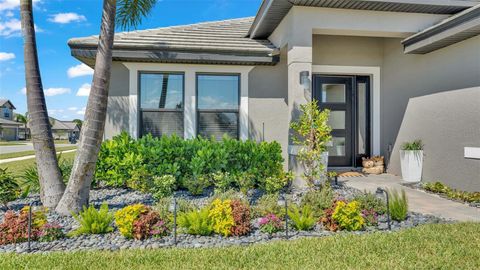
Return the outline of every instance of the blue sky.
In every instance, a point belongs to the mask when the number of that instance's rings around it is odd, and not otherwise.
[[[63,120],[82,119],[88,96],[88,90],[91,83],[93,71],[71,56],[66,42],[71,38],[98,34],[101,16],[102,0],[34,0],[34,17],[37,30],[37,39],[38,53],[43,84],[50,116]],[[137,29],[145,29],[166,26],[187,24],[206,21],[254,16],[262,0],[160,0],[151,14],[143,22]],[[0,97],[10,99],[16,107],[18,113],[25,113],[27,108],[24,90],[25,84],[23,58],[23,45],[20,29],[19,0],[0,0]]]

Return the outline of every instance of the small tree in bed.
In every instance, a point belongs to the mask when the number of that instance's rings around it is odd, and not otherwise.
[[[315,180],[320,180],[326,172],[325,165],[322,161],[322,155],[327,149],[327,143],[331,141],[331,134],[332,128],[328,125],[328,121],[330,113],[327,109],[322,111],[319,109],[316,99],[306,104],[300,105],[301,115],[297,121],[291,123],[291,127],[294,131],[293,142],[301,147],[297,157],[304,167],[304,178],[310,187],[314,186]]]

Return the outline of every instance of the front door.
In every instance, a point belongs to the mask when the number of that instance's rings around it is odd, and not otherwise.
[[[329,155],[328,165],[334,167],[356,167],[361,165],[361,158],[370,154],[370,110],[369,106],[370,96],[370,88],[369,77],[363,76],[329,76],[315,75],[313,83],[313,96],[318,102],[320,109],[330,109],[330,113],[329,124],[332,128],[332,142],[328,149]]]

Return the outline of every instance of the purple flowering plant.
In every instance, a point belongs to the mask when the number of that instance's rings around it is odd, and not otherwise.
[[[271,234],[275,233],[279,231],[283,228],[281,219],[279,218],[274,214],[269,214],[260,219],[259,222],[260,231],[264,232],[265,233]]]
[[[149,234],[153,237],[160,237],[165,236],[169,233],[169,229],[167,226],[166,222],[165,222],[162,220],[160,220],[151,227]]]

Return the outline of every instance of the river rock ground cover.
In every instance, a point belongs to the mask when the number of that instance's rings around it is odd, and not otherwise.
[[[345,231],[337,232],[332,232],[317,222],[312,230],[306,231],[295,230],[289,221],[288,239],[284,230],[269,234],[260,229],[260,218],[252,219],[251,231],[247,235],[226,237],[218,235],[207,236],[189,235],[179,229],[176,244],[174,240],[173,229],[165,237],[140,240],[128,239],[121,235],[116,227],[112,233],[102,234],[83,235],[75,237],[69,237],[49,242],[31,242],[31,253],[39,253],[55,251],[100,250],[120,250],[140,248],[147,249],[178,246],[177,247],[199,248],[204,247],[220,247],[240,245],[244,245],[289,239],[295,239],[307,237],[322,237],[340,233],[350,233]],[[104,188],[91,190],[90,203],[98,207],[103,203],[108,204],[110,212],[114,212],[126,206],[139,203],[154,207],[155,201],[151,195],[128,189],[112,188]],[[392,221],[392,230],[396,230],[413,227],[424,224],[448,222],[437,217],[408,212],[406,219],[400,222]],[[177,191],[174,196],[179,199],[183,199],[198,207],[203,207],[209,203],[213,194],[213,189],[200,196],[192,196],[184,191]],[[65,233],[75,230],[80,224],[72,217],[63,217],[48,211],[47,216],[48,222],[56,223],[60,225]],[[340,185],[332,186],[336,198],[349,200],[363,192]],[[388,230],[386,215],[379,215],[376,226],[366,226],[360,231],[350,232],[356,234],[361,234]],[[0,252],[28,253],[27,242],[12,244],[0,246]],[[11,209],[18,211],[31,202],[39,202],[39,195],[34,195],[9,203]],[[289,202],[298,204],[305,194],[306,190],[292,190],[287,196]],[[257,190],[253,190],[242,197],[248,201],[253,207],[261,196],[262,192]],[[0,212],[0,220],[4,218],[5,212],[2,208]]]

